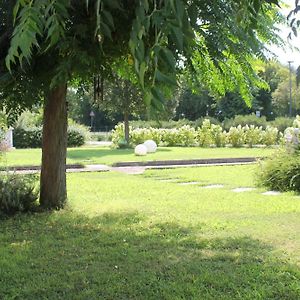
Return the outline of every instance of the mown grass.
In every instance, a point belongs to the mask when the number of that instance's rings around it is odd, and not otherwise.
[[[23,215],[1,221],[0,232],[0,299],[6,299],[286,299],[300,299],[300,198],[292,194],[284,194],[275,197],[260,195],[261,190],[237,194],[231,192],[231,187],[252,186],[253,166],[237,166],[233,167],[212,167],[149,171],[142,175],[131,175],[116,173],[68,174],[69,208],[60,212]],[[210,190],[195,186],[183,186],[176,183],[159,181],[158,178],[176,178],[180,181],[202,180],[206,183],[224,183],[225,189]]]
[[[212,158],[237,157],[258,157],[269,156],[277,150],[266,148],[209,148],[187,147],[160,147],[156,153],[141,157],[135,156],[133,149],[111,149],[107,147],[83,147],[79,148],[72,148],[68,149],[67,160],[67,164],[105,164],[110,165],[117,162],[132,161],[165,160],[183,159]],[[0,163],[0,165],[17,166],[36,165],[40,165],[41,159],[41,149],[18,149],[6,153],[5,158]]]

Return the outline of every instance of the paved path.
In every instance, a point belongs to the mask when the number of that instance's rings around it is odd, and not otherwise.
[[[128,174],[142,174],[145,170],[150,169],[168,169],[173,168],[196,167],[202,167],[210,165],[211,166],[234,165],[243,165],[252,164],[255,162],[223,162],[221,163],[215,163],[193,164],[179,165],[175,164],[163,165],[154,165],[146,166],[148,165],[140,166],[121,166],[119,167],[109,166],[101,164],[87,165],[81,168],[77,166],[78,167],[71,167],[67,168],[67,173],[71,173],[94,172],[98,172],[115,171]],[[35,174],[40,173],[40,168],[35,166],[36,167],[27,167],[24,169],[16,169],[10,168],[9,173],[25,174]],[[4,173],[7,171],[2,171],[0,173]]]

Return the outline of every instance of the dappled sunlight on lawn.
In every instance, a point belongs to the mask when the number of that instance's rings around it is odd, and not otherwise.
[[[45,213],[38,215],[16,217],[12,220],[2,221],[1,232],[1,255],[0,259],[1,277],[0,294],[8,298],[17,295],[22,299],[43,298],[70,298],[109,299],[113,298],[166,299],[177,298],[218,299],[252,299],[263,298],[276,299],[296,299],[300,297],[298,286],[300,278],[299,268],[272,255],[272,247],[250,237],[244,236],[233,238],[202,237],[191,227],[183,227],[177,223],[159,222],[143,228],[145,217],[137,212],[100,215],[96,217],[87,217],[66,211],[52,214]]]

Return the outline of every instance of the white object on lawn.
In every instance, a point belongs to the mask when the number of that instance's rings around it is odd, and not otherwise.
[[[145,147],[146,146],[148,154],[149,153],[155,153],[157,149],[157,143],[156,145],[155,141],[151,140],[146,140],[144,143]]]
[[[140,156],[145,156],[147,153],[147,148],[144,144],[140,144],[136,146],[134,151],[135,153],[135,155]]]

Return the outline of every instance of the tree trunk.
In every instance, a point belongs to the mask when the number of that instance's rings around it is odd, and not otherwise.
[[[125,139],[127,143],[128,145],[129,143],[129,116],[128,112],[124,112],[124,129]]]
[[[65,83],[51,90],[47,97],[44,109],[43,137],[42,148],[42,163],[40,185],[40,203],[43,208],[52,209],[59,209],[64,207],[67,198],[66,183],[66,161],[67,139],[67,116],[66,95],[67,87]]]

